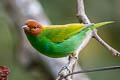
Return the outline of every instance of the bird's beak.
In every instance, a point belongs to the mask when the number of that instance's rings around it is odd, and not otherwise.
[[[26,25],[22,26],[22,27],[25,31],[29,31],[31,29]]]
[[[29,26],[26,25],[22,26],[23,29],[28,28],[28,27]]]

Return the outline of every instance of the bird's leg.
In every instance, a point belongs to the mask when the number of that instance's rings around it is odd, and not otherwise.
[[[59,75],[59,79],[56,80],[60,80],[60,76],[63,77],[68,74],[73,72],[74,68],[75,70],[75,66],[77,59],[77,55],[75,51],[73,54],[69,56],[69,61],[60,71],[58,75]],[[67,80],[72,80],[72,76],[70,76],[65,79]]]
[[[75,59],[76,57],[76,61],[73,65],[72,70],[72,74],[74,72],[76,63],[78,58],[77,54],[76,53],[75,51],[72,55]],[[73,80],[73,75],[71,76],[72,78]]]

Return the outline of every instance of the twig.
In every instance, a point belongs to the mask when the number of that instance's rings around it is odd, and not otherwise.
[[[120,69],[120,66],[111,66],[107,67],[99,68],[88,70],[79,71],[71,73],[63,77],[64,78],[65,78],[71,75],[82,73],[92,72],[101,71],[111,70]]]
[[[90,20],[88,18],[85,13],[83,0],[77,0],[78,6],[78,12],[77,16],[79,21],[86,24],[91,24]],[[103,41],[99,35],[97,33],[97,29],[94,29],[93,32],[92,37],[93,35],[93,39],[94,38],[104,46],[114,54],[112,55],[119,56],[120,54],[120,52],[119,52],[113,48],[104,41]]]
[[[80,23],[91,24],[91,23],[87,16],[85,12],[84,5],[84,4],[83,0],[77,0],[77,12],[78,10],[77,16]]]
[[[93,37],[105,47],[110,51],[114,54],[112,55],[119,56],[120,54],[120,52],[119,52],[113,48],[100,38],[101,37],[97,34],[97,30],[94,30],[93,35]]]

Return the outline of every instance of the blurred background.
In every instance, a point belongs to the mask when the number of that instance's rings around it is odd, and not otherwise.
[[[32,72],[27,69],[23,68],[21,64],[19,62],[16,56],[17,55],[18,56],[16,48],[20,46],[17,45],[19,41],[23,41],[19,38],[21,37],[17,35],[20,30],[19,28],[14,29],[15,26],[18,26],[17,21],[12,19],[10,13],[7,11],[11,11],[10,5],[4,4],[6,0],[1,0],[0,3],[0,65],[8,66],[11,70],[11,72],[9,76],[9,80],[38,80],[36,79],[43,80],[52,80],[52,77],[49,75],[50,76],[46,77],[47,74],[44,71],[42,65],[41,66],[40,72],[42,73],[38,74],[36,71]],[[120,51],[120,0],[84,0],[86,12],[87,15],[93,24],[94,23],[105,21],[116,21],[112,24],[110,24],[105,26],[98,29],[98,32],[101,38],[110,45],[114,48]],[[94,39],[91,39],[91,40],[88,44],[82,51],[79,56],[79,60],[78,62],[82,68],[83,69],[90,69],[108,66],[115,66],[115,65],[119,66],[120,64],[120,57],[113,56],[112,53],[105,48],[99,43]],[[76,10],[76,0],[39,0],[39,1],[41,4],[45,13],[52,24],[63,24],[74,23],[78,22],[76,15],[77,11]],[[87,73],[88,77],[92,80],[120,80],[119,73],[120,75],[120,70],[114,70],[110,71],[106,71],[90,73]],[[16,13],[13,14],[17,17]],[[12,3],[12,0],[8,0],[9,2],[11,1]],[[36,78],[35,76],[40,76]],[[34,77],[31,76],[34,75]],[[20,51],[22,50],[17,50]],[[6,8],[7,6],[7,10]]]

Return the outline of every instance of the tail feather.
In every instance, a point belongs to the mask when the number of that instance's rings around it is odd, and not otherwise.
[[[104,25],[109,24],[115,22],[113,21],[109,21],[107,22],[103,22],[95,24],[92,26],[90,26],[91,29],[98,28]]]

